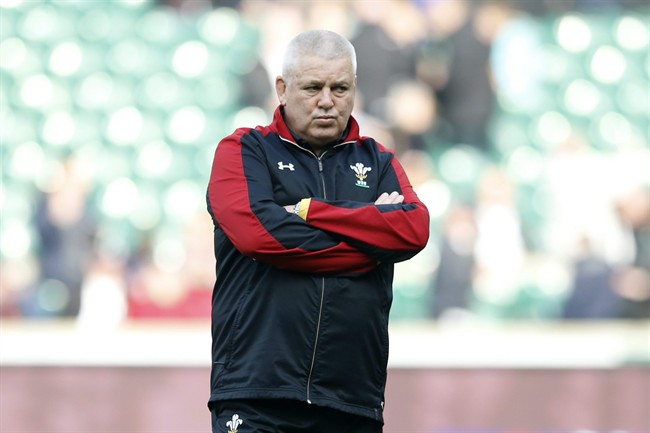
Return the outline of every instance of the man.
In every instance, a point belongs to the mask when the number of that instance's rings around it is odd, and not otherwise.
[[[302,33],[290,42],[284,60],[282,74],[275,83],[280,104],[270,125],[239,129],[218,143],[207,193],[208,208],[215,225],[215,250],[217,261],[217,281],[213,292],[211,397],[212,432],[289,432],[366,433],[382,431],[388,348],[388,317],[392,299],[393,263],[411,258],[426,246],[429,230],[428,211],[416,195],[395,155],[371,138],[360,136],[357,122],[351,117],[356,85],[356,57],[352,44],[334,32],[318,30]]]

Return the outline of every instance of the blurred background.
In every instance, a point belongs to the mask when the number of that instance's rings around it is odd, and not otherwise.
[[[208,432],[209,303],[214,279],[212,224],[205,207],[205,194],[214,151],[219,139],[239,127],[268,123],[277,103],[272,82],[279,73],[284,46],[296,33],[311,28],[329,28],[349,38],[357,48],[358,96],[354,112],[363,133],[394,149],[431,214],[431,239],[423,253],[396,267],[385,432],[540,431],[650,431],[650,6],[642,0],[379,0],[375,1],[167,0],[0,0],[0,432]]]

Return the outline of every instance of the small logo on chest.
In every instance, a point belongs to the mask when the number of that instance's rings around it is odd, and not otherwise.
[[[280,170],[284,170],[287,169],[291,171],[295,171],[294,164],[292,163],[284,164],[283,161],[279,161],[281,162],[278,162],[278,167]]]
[[[354,165],[350,165],[350,168],[355,172],[355,176],[357,179],[355,186],[366,188],[370,188],[365,181],[367,177],[367,173],[373,169],[370,167],[366,167],[361,163],[358,162]]]

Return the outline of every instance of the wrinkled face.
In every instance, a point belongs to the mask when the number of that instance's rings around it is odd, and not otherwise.
[[[276,90],[280,103],[284,106],[285,120],[291,130],[312,145],[317,152],[328,143],[341,137],[346,127],[352,111],[355,97],[356,81],[351,61],[347,58],[331,60],[304,56],[295,69],[294,77],[277,77],[276,82]]]

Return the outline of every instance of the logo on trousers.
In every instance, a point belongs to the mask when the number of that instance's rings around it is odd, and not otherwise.
[[[238,427],[243,424],[243,420],[240,418],[238,414],[233,414],[232,419],[226,422],[226,426],[229,428],[228,433],[237,433],[238,431]]]

